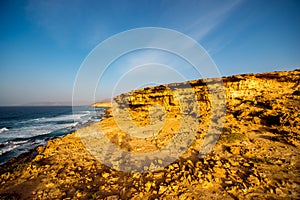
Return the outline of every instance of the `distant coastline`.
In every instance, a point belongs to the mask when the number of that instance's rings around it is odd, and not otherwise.
[[[111,108],[114,103],[112,102],[97,102],[91,105],[91,106],[95,108]]]

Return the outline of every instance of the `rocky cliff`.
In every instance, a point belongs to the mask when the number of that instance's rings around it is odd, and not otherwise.
[[[0,198],[6,199],[197,199],[299,199],[300,195],[300,136],[300,69],[288,72],[276,72],[260,74],[249,74],[226,77],[222,79],[206,79],[146,88],[117,96],[113,107],[107,111],[105,119],[98,123],[93,124],[65,137],[49,141],[46,147],[38,147],[34,153],[17,158],[0,167]],[[196,132],[191,142],[180,156],[172,158],[174,148],[167,153],[161,152],[160,157],[153,159],[149,156],[147,162],[136,162],[138,156],[134,157],[125,152],[140,154],[162,150],[179,135],[188,136],[190,132]],[[211,151],[203,156],[199,153],[205,144],[205,138],[214,138],[217,132],[221,133]],[[123,151],[121,157],[116,149],[105,149],[105,160],[101,163],[97,157],[103,152],[89,147],[101,148],[110,142]],[[106,135],[106,141],[92,135],[100,129]],[[133,167],[142,171],[127,171],[125,167]]]
[[[196,97],[199,105],[199,112],[202,111],[209,112],[211,108],[211,93],[220,93],[219,100],[224,100],[221,98],[226,98],[227,106],[230,109],[232,105],[252,102],[255,107],[259,107],[267,109],[272,109],[271,105],[269,105],[274,98],[286,99],[288,95],[294,94],[297,95],[300,90],[299,69],[291,72],[276,72],[261,74],[248,74],[226,77],[220,83],[220,79],[204,79],[191,81],[183,83],[177,83],[165,85],[161,85],[156,87],[150,87],[123,94],[114,98],[121,108],[129,107],[132,112],[136,111],[140,113],[145,111],[148,112],[151,107],[156,104],[162,105],[166,110],[166,111],[180,114],[180,103],[176,97],[191,100]]]
[[[299,127],[299,114],[298,110],[300,87],[300,70],[286,72],[275,72],[260,74],[247,74],[225,77],[220,82],[220,79],[204,79],[191,81],[183,83],[177,83],[146,88],[123,94],[114,98],[120,109],[127,109],[133,121],[140,125],[145,126],[150,123],[150,109],[157,105],[161,105],[165,110],[165,114],[171,116],[192,115],[196,113],[203,125],[209,123],[210,119],[216,117],[224,108],[226,111],[226,120],[238,121],[244,123],[264,125],[270,127],[275,126],[287,134],[292,137],[299,137],[297,134]],[[197,102],[196,106],[190,102]],[[212,105],[215,107],[212,113]]]

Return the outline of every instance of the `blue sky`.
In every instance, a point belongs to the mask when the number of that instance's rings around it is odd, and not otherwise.
[[[162,27],[176,30],[190,36],[206,49],[216,64],[222,76],[243,73],[254,73],[270,71],[292,70],[300,67],[300,11],[300,1],[276,1],[252,0],[246,1],[220,0],[206,1],[197,0],[173,1],[142,0],[132,1],[119,0],[115,1],[88,1],[80,0],[60,1],[56,0],[48,1],[33,0],[27,1],[12,1],[0,1],[0,100],[0,105],[24,105],[42,102],[71,102],[73,86],[78,69],[91,50],[104,40],[120,32],[135,28],[146,27]],[[137,88],[125,80],[119,92]],[[106,92],[97,94],[97,99],[106,98],[110,95],[111,88],[107,87]],[[137,52],[134,58],[144,58],[148,52],[141,53]],[[108,72],[107,77],[112,77],[117,73],[116,69],[112,69]],[[170,78],[166,78],[166,82],[181,80],[175,75]],[[194,79],[198,77],[190,75],[186,79]],[[126,62],[119,59],[120,66]],[[154,66],[153,71],[158,70],[159,66]]]

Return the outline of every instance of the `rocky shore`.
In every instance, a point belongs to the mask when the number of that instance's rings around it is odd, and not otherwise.
[[[300,199],[300,69],[295,71],[240,75],[223,78],[226,109],[224,124],[220,127],[218,123],[221,107],[213,111],[213,97],[207,85],[216,88],[220,83],[220,79],[208,79],[151,87],[134,91],[115,97],[116,107],[108,109],[105,119],[97,123],[90,125],[64,137],[48,141],[47,146],[41,146],[31,152],[11,160],[0,167],[0,199]],[[143,172],[116,170],[129,163],[134,163],[134,158],[129,157],[125,154],[116,161],[117,156],[113,151],[106,161],[113,166],[109,168],[93,156],[94,152],[89,149],[89,145],[105,145],[105,141],[87,139],[94,131],[101,129],[110,142],[127,152],[136,153],[152,152],[163,148],[180,132],[186,130],[180,126],[182,120],[187,119],[187,125],[191,122],[189,116],[199,116],[199,122],[195,136],[191,144],[182,155],[167,165],[163,165],[169,158],[167,154],[142,166]],[[220,129],[221,134],[211,152],[204,156],[198,156],[209,128],[216,131]],[[188,106],[185,113],[178,99],[174,97],[174,90],[189,104],[193,94],[196,99],[198,107]],[[141,129],[144,134],[156,132],[149,137],[142,138],[127,134],[126,130],[133,132],[134,127],[151,127],[151,129]],[[223,96],[219,95],[220,90],[215,90],[218,100],[222,100]],[[162,128],[155,131],[160,121],[164,122]],[[161,108],[153,109],[156,105],[164,108],[165,112],[160,112]],[[126,113],[130,115],[133,122],[129,122]],[[119,117],[115,117],[114,112],[117,112]],[[157,123],[153,123],[154,119],[158,119]]]

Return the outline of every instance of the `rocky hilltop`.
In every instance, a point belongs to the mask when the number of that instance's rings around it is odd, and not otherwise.
[[[106,111],[105,119],[98,123],[90,125],[64,137],[49,141],[46,146],[41,146],[27,154],[11,160],[0,168],[0,198],[5,199],[209,199],[300,199],[300,70],[285,72],[276,72],[260,74],[249,74],[226,77],[219,79],[205,79],[146,88],[134,91],[115,97],[116,104]],[[182,150],[180,156],[176,157],[174,153],[176,146],[167,152],[163,150],[171,141],[183,139],[191,132],[195,133],[187,148]],[[129,156],[162,150],[158,156],[137,162],[139,156]],[[105,136],[105,140],[92,135],[101,129]],[[113,144],[123,151],[107,148],[107,143]],[[206,154],[202,154],[206,146],[212,146],[213,150]],[[99,161],[105,155],[105,165]],[[185,137],[176,137],[181,134]]]

